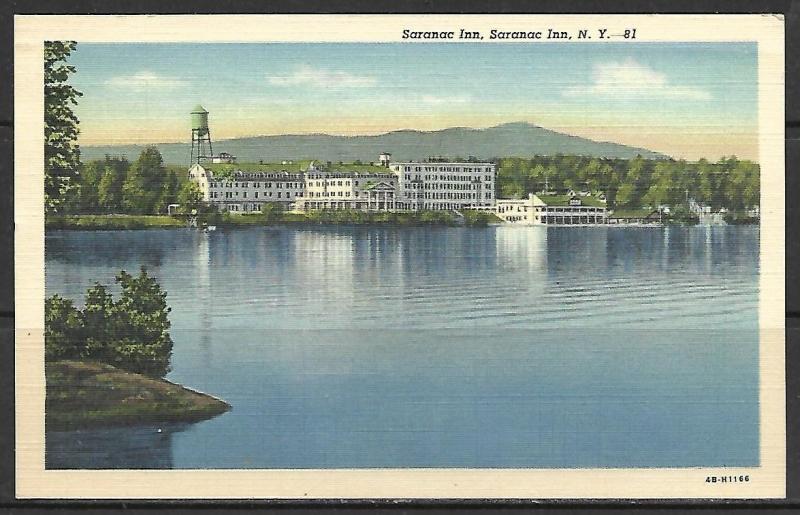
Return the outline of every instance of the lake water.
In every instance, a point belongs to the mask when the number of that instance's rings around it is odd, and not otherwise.
[[[46,292],[79,299],[95,280],[110,285],[116,272],[146,266],[168,292],[174,343],[173,370],[167,378],[225,399],[234,409],[214,419],[191,425],[47,434],[47,467],[60,468],[607,467],[753,466],[758,464],[758,227],[572,228],[513,227],[465,228],[338,227],[311,228],[259,227],[204,233],[188,229],[115,232],[49,232],[46,236]]]

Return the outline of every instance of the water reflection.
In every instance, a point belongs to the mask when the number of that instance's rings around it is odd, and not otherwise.
[[[61,434],[48,439],[48,449],[71,449],[57,465],[84,467],[87,460],[107,464],[119,440],[123,457],[132,449],[150,445],[163,467],[281,467],[482,466],[511,467],[752,465],[758,462],[758,228],[747,227],[583,228],[497,227],[487,228],[271,227],[204,233],[189,230],[104,233],[56,232],[47,234],[46,291],[76,298],[93,282],[146,263],[168,292],[175,348],[170,379],[220,396],[233,404],[233,411],[147,444],[140,433],[116,433],[114,438]],[[69,441],[82,442],[77,454]]]
[[[45,463],[47,469],[166,469],[173,468],[172,445],[173,435],[185,429],[184,425],[166,425],[161,427],[112,428],[67,432],[48,432],[46,438]]]

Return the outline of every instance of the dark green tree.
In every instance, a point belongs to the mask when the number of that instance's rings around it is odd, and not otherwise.
[[[163,193],[163,184],[166,177],[166,173],[161,154],[155,147],[151,146],[143,150],[138,158],[130,169],[122,188],[123,198],[123,206],[126,212],[133,214],[151,214],[155,213]]]
[[[80,158],[79,146],[75,143],[79,132],[79,121],[72,109],[81,93],[68,83],[69,78],[75,71],[75,67],[65,63],[77,44],[72,41],[45,41],[44,46],[44,111],[45,209],[47,213],[57,213],[62,211],[62,206],[71,190],[76,187]]]
[[[86,295],[84,309],[81,313],[86,341],[84,358],[109,363],[115,363],[113,348],[114,342],[119,339],[125,329],[122,325],[115,302],[105,286],[97,282],[95,285],[89,288]]]
[[[153,377],[162,377],[169,372],[173,343],[169,333],[170,323],[168,315],[171,310],[166,303],[166,293],[161,288],[155,278],[149,276],[143,266],[137,277],[122,270],[116,277],[116,282],[120,285],[122,290],[120,299],[115,307],[122,318],[125,332],[121,339],[116,341],[114,347],[115,358],[120,367]]]
[[[179,191],[177,201],[180,205],[180,211],[185,214],[191,214],[195,209],[198,213],[201,210],[203,202],[203,195],[198,185],[193,181],[186,181]]]
[[[130,163],[124,158],[115,158],[107,156],[104,165],[104,173],[98,185],[98,200],[101,210],[106,213],[120,213],[125,211],[123,205],[123,186],[130,168]]]
[[[176,173],[173,169],[167,172],[162,188],[162,194],[157,205],[156,210],[157,213],[166,213],[169,205],[177,203],[178,189],[179,189],[178,180]]]
[[[49,360],[72,359],[79,359],[84,355],[85,345],[81,312],[75,308],[72,300],[55,295],[45,300],[45,359]]]
[[[100,183],[105,172],[105,167],[103,161],[92,161],[81,166],[81,172],[79,178],[79,189],[76,206],[76,211],[80,213],[95,213],[101,211],[99,200],[99,189]]]

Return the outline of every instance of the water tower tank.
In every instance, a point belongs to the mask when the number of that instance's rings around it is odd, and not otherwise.
[[[205,135],[208,131],[208,111],[198,104],[191,112],[191,117],[192,131],[197,130],[200,135]]]

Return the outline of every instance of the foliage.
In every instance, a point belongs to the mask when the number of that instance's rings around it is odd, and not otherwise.
[[[156,279],[148,276],[143,267],[138,276],[133,276],[123,270],[116,277],[116,281],[122,288],[121,298],[115,305],[118,315],[121,319],[116,335],[123,338],[116,340],[112,353],[113,361],[109,363],[121,368],[154,377],[161,377],[169,373],[173,342],[168,331],[170,324],[168,317],[170,310],[166,303],[166,292],[162,291]]]
[[[80,160],[80,149],[76,143],[79,121],[72,108],[82,94],[68,83],[69,78],[75,71],[75,67],[65,63],[77,44],[72,41],[45,41],[44,46],[44,139],[45,177],[44,181],[45,209],[47,213],[56,213],[62,211],[62,206],[76,187]]]
[[[401,226],[428,225],[456,225],[456,220],[452,213],[441,211],[395,212],[367,212],[359,210],[337,210],[323,209],[304,213],[304,223],[333,224],[381,224]]]
[[[179,167],[164,165],[161,155],[155,147],[147,147],[132,164],[123,157],[114,157],[107,155],[101,160],[95,160],[81,165],[81,172],[77,178],[78,189],[69,198],[69,202],[65,207],[64,214],[128,214],[141,215],[166,213],[169,205],[177,203],[180,191],[190,181],[180,179],[186,175]]]
[[[497,217],[494,213],[484,211],[468,210],[464,210],[462,213],[464,217],[465,226],[480,227],[485,227],[490,223],[501,222],[501,219]]]
[[[85,342],[83,338],[83,325],[81,312],[74,307],[74,301],[55,295],[45,300],[45,359],[50,360],[77,358],[84,353]]]
[[[180,206],[180,211],[184,214],[192,214],[193,210],[195,212],[199,211],[203,203],[203,194],[196,182],[188,181],[183,184],[177,197],[177,202]]]
[[[669,214],[665,217],[669,222],[685,224],[697,224],[699,221],[699,216],[691,211],[686,206],[680,205],[670,210]]]
[[[166,176],[163,180],[161,195],[156,203],[154,211],[156,213],[164,213],[168,211],[168,206],[171,204],[175,204],[178,202],[179,182],[176,174],[174,170],[165,170]]]
[[[225,180],[231,182],[235,179],[236,175],[236,167],[229,164],[228,164],[215,168],[213,173],[214,175],[214,179],[218,181]]]
[[[283,207],[277,203],[266,203],[262,206],[261,211],[264,221],[268,223],[281,221],[285,212]]]
[[[76,186],[65,199],[67,199],[63,206],[62,213],[82,213],[93,214],[117,212],[121,211],[122,185],[130,165],[126,159],[108,156],[103,159],[81,164],[76,179]]]
[[[166,172],[161,154],[155,147],[147,147],[129,170],[123,186],[123,205],[127,213],[134,214],[153,214],[158,212],[159,202],[163,193],[163,184],[166,176]]]
[[[456,218],[452,213],[444,211],[394,212],[368,212],[359,210],[345,209],[336,210],[332,209],[308,211],[303,213],[287,212],[277,203],[265,203],[262,207],[262,212],[254,212],[245,214],[228,212],[220,213],[213,209],[204,208],[204,212],[199,218],[200,222],[210,225],[226,226],[266,225],[283,223],[298,224],[317,224],[378,225],[412,226],[427,225],[456,225]]]
[[[113,359],[109,343],[118,339],[120,332],[124,330],[117,312],[116,306],[111,295],[103,285],[96,283],[87,290],[84,309],[82,313],[83,335],[85,340],[84,353],[74,357],[92,358],[104,361],[109,361]]]
[[[106,213],[118,213],[123,211],[123,186],[127,173],[130,168],[130,163],[124,158],[114,158],[106,156],[103,167],[104,171],[103,175],[98,186],[98,211]]]
[[[162,377],[169,372],[173,341],[169,334],[170,323],[168,316],[170,309],[166,303],[166,294],[155,279],[142,268],[137,277],[122,270],[115,278],[121,289],[120,299],[115,301],[104,285],[97,283],[88,289],[83,310],[79,311],[73,306],[72,301],[55,296],[45,300],[45,346],[47,359],[77,359],[92,360],[110,364],[122,369],[154,377]]]
[[[730,157],[711,163],[703,159],[696,162],[677,160],[648,160],[640,156],[633,159],[596,158],[570,155],[555,155],[530,158],[502,158],[498,160],[498,190],[501,197],[519,198],[546,190],[562,193],[569,189],[606,194],[609,208],[619,207],[628,208],[668,206],[675,208],[682,206],[687,207],[690,199],[709,205],[716,211],[723,207],[734,212],[740,212],[759,204],[760,186],[760,172],[758,164]]]
[[[725,222],[732,225],[750,225],[759,223],[759,219],[751,216],[747,214],[738,214],[727,213],[724,218]]]
[[[49,216],[45,223],[46,229],[67,229],[90,230],[128,230],[185,227],[186,221],[173,216],[137,215],[67,215],[63,216]]]

